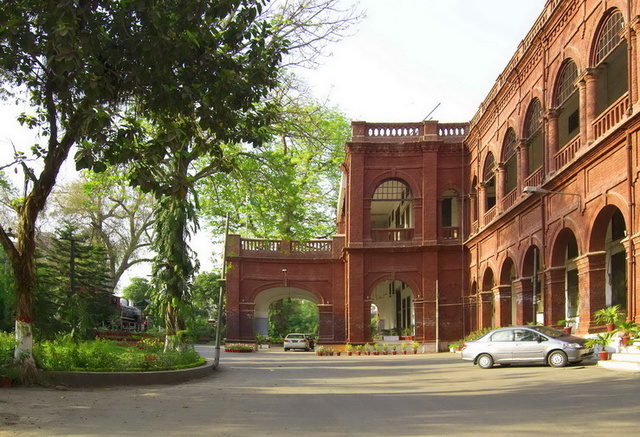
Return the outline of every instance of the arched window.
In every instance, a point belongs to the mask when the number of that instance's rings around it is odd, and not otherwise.
[[[597,91],[596,110],[598,114],[603,112],[619,98],[628,91],[628,73],[627,42],[624,38],[624,31],[625,25],[622,13],[614,9],[604,20],[598,33],[593,53],[593,66],[598,68],[597,79]]]
[[[496,195],[495,172],[496,165],[495,164],[495,160],[492,153],[490,151],[486,158],[483,173],[483,182],[485,194],[485,212],[493,208],[496,204]]]
[[[535,97],[530,104],[525,117],[525,126],[524,133],[525,139],[528,145],[528,157],[529,164],[528,173],[529,175],[533,173],[541,167],[543,162],[543,148],[544,146],[542,128],[542,107],[540,101]]]
[[[517,187],[517,174],[518,170],[517,159],[517,151],[516,147],[517,145],[515,129],[509,128],[505,135],[502,152],[503,156],[503,161],[505,165],[505,193],[508,193]]]
[[[459,218],[458,195],[457,191],[453,190],[448,190],[443,193],[441,204],[441,219],[442,235],[443,239],[455,239],[459,238]]]
[[[563,64],[558,79],[554,101],[554,106],[558,111],[558,146],[561,148],[572,140],[575,136],[579,134],[580,123],[579,108],[579,94],[577,90],[576,82],[578,75],[577,67],[574,61],[570,59]]]
[[[410,188],[403,182],[399,180],[387,180],[379,185],[374,192],[371,204],[371,223],[372,239],[375,241],[389,241],[410,240],[412,237],[413,217],[413,197]],[[407,231],[401,231],[398,229],[404,229]]]

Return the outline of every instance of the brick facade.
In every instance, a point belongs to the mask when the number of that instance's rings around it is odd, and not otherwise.
[[[250,341],[263,327],[268,304],[287,295],[316,301],[320,312],[320,341],[326,343],[361,343],[371,340],[371,307],[376,308],[380,327],[388,333],[409,333],[433,351],[477,328],[533,322],[556,325],[560,319],[574,318],[575,331],[582,334],[600,329],[592,320],[594,310],[619,303],[633,320],[640,322],[640,305],[637,298],[639,213],[635,183],[638,179],[640,116],[637,32],[640,27],[640,5],[620,0],[550,0],[469,124],[445,124],[432,121],[402,124],[353,122],[344,167],[344,184],[339,201],[338,234],[332,241],[306,243],[245,240],[233,235],[228,244],[228,341]]]

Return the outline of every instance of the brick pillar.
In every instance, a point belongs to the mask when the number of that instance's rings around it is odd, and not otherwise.
[[[481,227],[485,226],[484,219],[484,215],[486,212],[486,200],[485,187],[483,183],[480,183],[478,189],[478,221]]]
[[[593,142],[594,138],[593,127],[593,122],[597,116],[597,71],[594,69],[588,69],[583,78],[584,82],[584,95],[580,94],[580,113],[585,115],[583,120],[581,116],[581,135],[583,131],[583,126],[582,122],[584,121],[585,136],[581,136],[583,140],[582,143],[584,145]],[[578,91],[581,91],[580,86]]]
[[[516,319],[515,323],[519,325],[524,325],[532,321],[533,321],[533,285],[530,278],[522,278],[515,281],[514,284],[516,296]]]
[[[497,213],[503,212],[503,200],[506,193],[506,171],[504,163],[498,163],[497,167],[496,178],[496,209]]]
[[[478,329],[487,328],[491,328],[493,324],[493,293],[490,291],[481,291],[478,296],[478,314],[477,318],[478,322]]]
[[[349,342],[354,344],[363,343],[370,340],[370,306],[371,302],[369,297],[365,296],[363,280],[364,276],[364,260],[362,255],[351,252],[347,252],[346,259],[346,298],[347,304],[346,308],[347,318],[347,337]]]
[[[523,192],[522,191],[525,185],[526,180],[529,175],[529,154],[528,150],[529,146],[524,140],[520,140],[519,145],[517,149],[518,158],[519,184],[519,192]]]
[[[498,285],[492,290],[494,302],[493,304],[494,310],[494,326],[508,326],[513,324],[512,309],[512,304],[511,285]]]
[[[318,343],[324,343],[331,342],[334,340],[333,327],[333,304],[318,304],[319,318],[319,324]]]
[[[628,275],[627,284],[628,282],[628,314],[629,318],[637,323],[640,323],[640,302],[636,289],[640,276],[640,250],[636,249],[640,246],[640,237],[634,236],[629,239],[629,243],[624,246],[628,246],[627,251]]]
[[[566,318],[566,288],[565,283],[566,269],[563,265],[558,267],[553,267],[545,271],[544,279],[545,283],[544,310],[544,323],[547,325],[554,325],[558,321]]]
[[[606,257],[606,251],[589,253],[576,259],[576,263],[578,270],[579,296],[578,311],[578,315],[580,319],[577,333],[584,333],[591,332],[596,325],[592,320],[592,314],[597,310],[606,307],[606,297],[605,293],[606,281],[606,273],[605,269]]]
[[[244,341],[251,342],[255,340],[254,323],[254,316],[255,304],[252,302],[241,302],[239,306],[240,337],[239,340]]]
[[[554,172],[558,169],[555,168],[555,156],[559,149],[558,121],[559,113],[557,109],[552,109],[548,111],[547,117],[548,123],[547,163],[547,168],[549,173]]]

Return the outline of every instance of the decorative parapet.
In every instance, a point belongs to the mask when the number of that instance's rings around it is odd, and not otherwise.
[[[352,123],[352,142],[415,142],[427,140],[446,140],[450,139],[460,141],[464,139],[468,132],[468,123],[439,123],[436,121],[427,121],[416,123],[373,123],[358,121]]]
[[[341,250],[344,248],[344,236],[336,236],[330,240],[293,241],[274,239],[259,239],[243,238],[238,235],[229,235],[227,243],[227,254],[229,258],[238,257],[281,258],[339,258]]]

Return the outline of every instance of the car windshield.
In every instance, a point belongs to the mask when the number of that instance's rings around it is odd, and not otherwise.
[[[530,326],[530,328],[539,332],[547,336],[547,337],[554,338],[566,337],[569,335],[561,331],[560,331],[556,329],[544,326]]]

